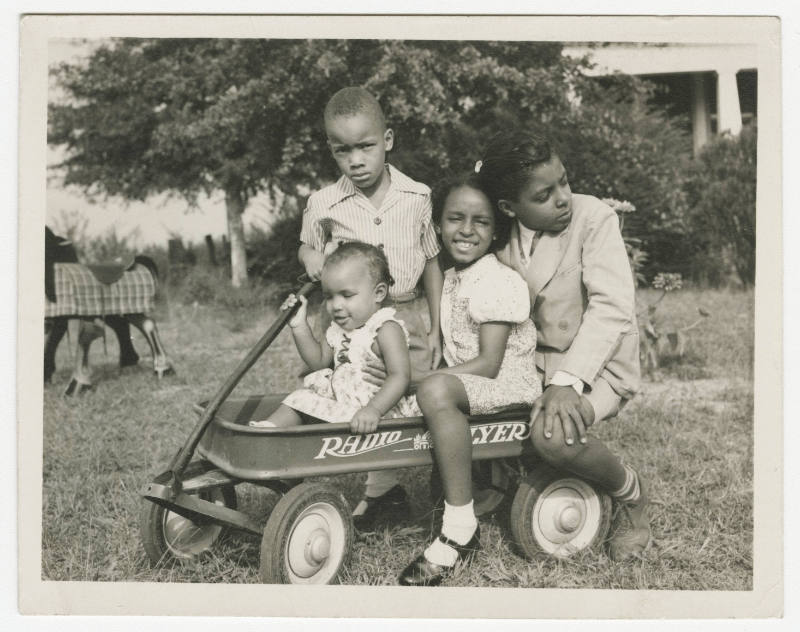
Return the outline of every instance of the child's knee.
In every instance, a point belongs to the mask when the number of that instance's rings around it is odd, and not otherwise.
[[[540,418],[534,425],[531,434],[531,440],[534,448],[541,458],[550,464],[556,467],[564,467],[568,465],[580,454],[582,453],[586,446],[578,442],[568,445],[565,441],[565,437],[562,429],[558,423],[553,424],[552,432],[549,438],[545,436],[542,421]]]
[[[420,384],[417,389],[416,397],[423,414],[428,415],[433,411],[446,407],[454,405],[450,392],[448,375],[442,374],[434,374],[424,379]]]

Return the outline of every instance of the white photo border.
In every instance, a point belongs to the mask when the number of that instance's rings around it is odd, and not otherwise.
[[[606,618],[755,618],[780,615],[783,607],[783,517],[782,312],[781,121],[780,20],[768,17],[538,16],[142,16],[61,16],[25,16],[21,25],[19,182],[18,407],[18,524],[19,538],[19,609],[26,614],[141,614],[336,617]],[[310,587],[252,585],[55,582],[41,580],[42,434],[42,393],[40,357],[25,350],[42,348],[44,297],[21,288],[38,286],[43,275],[41,236],[44,222],[48,39],[56,37],[320,37],[349,38],[362,37],[367,25],[371,38],[443,39],[442,33],[457,33],[459,39],[529,39],[563,41],[731,42],[757,44],[759,57],[758,217],[755,328],[754,570],[752,591],[649,591],[475,588],[445,588],[412,590],[395,587],[332,586]]]

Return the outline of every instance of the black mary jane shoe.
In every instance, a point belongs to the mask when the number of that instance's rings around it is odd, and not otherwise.
[[[375,531],[384,525],[395,525],[406,521],[410,513],[410,507],[407,494],[401,485],[396,485],[379,497],[370,497],[366,496],[362,499],[366,502],[366,510],[361,514],[353,517],[354,527],[359,535],[364,535]]]
[[[441,534],[437,536],[439,540],[457,551],[456,563],[452,566],[442,566],[431,562],[425,558],[424,554],[419,555],[415,560],[404,569],[399,578],[399,584],[405,586],[437,586],[445,579],[450,576],[459,562],[469,563],[480,548],[480,529],[478,526],[473,536],[467,544],[461,545]]]

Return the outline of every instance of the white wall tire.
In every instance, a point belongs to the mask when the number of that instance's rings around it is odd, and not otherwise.
[[[565,558],[591,548],[604,541],[607,536],[611,519],[611,501],[607,495],[599,492],[591,485],[573,476],[561,474],[547,466],[541,465],[533,470],[521,484],[515,495],[511,512],[511,527],[515,542],[526,557],[533,559],[543,554],[561,558]]]
[[[217,524],[211,523],[199,524],[145,498],[140,517],[140,532],[143,544],[148,557],[152,564],[158,564],[170,559],[187,560],[193,559],[212,548],[222,534],[224,528]],[[203,490],[197,495],[200,499],[233,509],[237,507],[235,488],[230,485]]]
[[[260,574],[262,582],[286,584],[325,584],[338,583],[340,574],[348,561],[352,545],[354,529],[349,505],[339,491],[321,483],[304,483],[292,489],[279,501],[271,513],[262,537]]]

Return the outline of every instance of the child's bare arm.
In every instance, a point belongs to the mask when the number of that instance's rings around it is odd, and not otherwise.
[[[430,368],[435,369],[441,361],[442,353],[442,347],[440,329],[440,319],[441,297],[444,277],[440,263],[439,255],[427,260],[423,273],[423,285],[429,309],[431,324],[428,341],[432,351],[432,362]]]
[[[314,336],[307,322],[295,328],[292,328],[292,332],[296,346],[301,357],[311,370],[317,370],[330,367],[333,354],[331,348],[325,340],[318,342]]]
[[[288,322],[298,351],[302,359],[313,371],[331,366],[333,352],[325,339],[320,343],[314,336],[307,319],[307,299],[293,294],[281,305],[281,310],[288,310],[299,300],[301,305],[294,317]]]
[[[302,243],[298,251],[298,259],[304,267],[308,276],[313,280],[319,280],[325,255],[307,244]]]
[[[380,389],[372,398],[367,406],[356,414],[351,422],[351,432],[373,432],[377,426],[379,419],[395,405],[407,391],[410,378],[410,361],[407,343],[401,327],[396,323],[390,321],[381,326],[377,334],[377,341],[386,369],[387,375]]]
[[[412,392],[429,375],[433,373],[444,373],[455,374],[464,373],[478,375],[491,378],[495,378],[499,372],[504,357],[507,340],[510,333],[510,324],[502,322],[488,322],[482,324],[480,331],[479,355],[468,362],[450,367],[440,368],[434,371],[421,372],[412,368],[410,383]],[[364,370],[365,374],[365,380],[371,384],[382,385],[387,377],[387,372],[379,361],[369,361]]]
[[[478,356],[462,364],[437,370],[436,373],[471,374],[491,378],[497,377],[503,360],[507,343],[511,328],[510,323],[502,322],[485,322],[480,325],[479,336],[479,351]]]
[[[379,390],[369,403],[383,415],[397,403],[406,392],[410,377],[410,360],[407,343],[400,324],[390,321],[381,326],[377,334],[377,340],[386,369],[387,375],[385,382]]]

